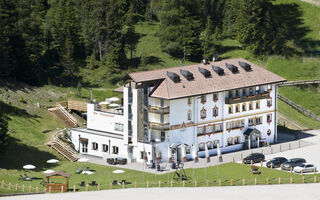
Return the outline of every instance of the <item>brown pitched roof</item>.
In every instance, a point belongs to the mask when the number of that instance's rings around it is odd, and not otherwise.
[[[163,80],[161,84],[155,89],[150,97],[154,97],[166,99],[173,99],[217,92],[246,87],[281,82],[287,81],[285,79],[277,75],[242,58],[235,58],[233,59],[227,59],[216,62],[212,62],[208,65],[198,64],[156,70],[131,73],[129,75],[132,80],[136,82],[142,82],[154,80]],[[180,73],[180,69],[187,70],[193,73],[194,79],[189,81]],[[176,83],[171,80],[167,75],[167,72],[174,72],[180,76],[181,81]],[[199,72],[198,67],[205,68],[211,72],[211,78],[206,78]],[[240,73],[234,74],[226,67],[226,63],[236,65]],[[252,71],[247,72],[243,68],[239,66],[239,61],[247,63],[251,65]],[[212,68],[212,66],[218,66],[224,69],[225,75],[219,76]]]
[[[53,172],[46,175],[46,177],[57,176],[62,176],[68,178],[72,175],[69,174],[61,171],[56,171],[58,172]]]

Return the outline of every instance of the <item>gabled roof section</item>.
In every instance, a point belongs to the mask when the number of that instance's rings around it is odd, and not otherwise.
[[[202,63],[184,66],[148,71],[130,73],[129,76],[135,83],[158,80],[162,81],[149,96],[166,99],[174,99],[205,94],[230,90],[247,87],[282,82],[286,81],[285,79],[273,73],[242,58],[234,58],[232,59],[227,59],[216,62],[211,62],[208,66]],[[191,82],[185,78],[181,78],[179,82],[174,82],[167,76],[167,72],[171,72],[179,75],[182,70],[188,71],[193,74],[193,79]],[[214,71],[212,65],[217,66],[223,70],[224,70],[224,75],[220,76]],[[237,67],[238,73],[235,74],[227,68],[226,63]],[[199,70],[199,67],[209,71],[212,75],[206,78]],[[251,66],[251,70],[247,71],[242,67],[240,66],[239,62],[244,62]]]

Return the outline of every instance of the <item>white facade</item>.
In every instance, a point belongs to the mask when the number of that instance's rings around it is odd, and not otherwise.
[[[230,95],[228,91],[170,100],[148,97],[148,105],[144,105],[144,101],[140,103],[140,107],[143,111],[139,111],[138,95],[144,92],[140,89],[134,89],[130,87],[124,87],[124,91],[123,95],[124,103],[123,108],[119,111],[112,110],[102,111],[96,103],[88,103],[87,116],[87,129],[79,128],[71,130],[72,141],[76,148],[79,152],[104,158],[109,157],[124,157],[129,159],[129,161],[143,161],[142,152],[146,152],[149,161],[156,159],[156,151],[161,152],[161,161],[168,161],[168,146],[175,143],[180,143],[190,147],[187,150],[187,158],[192,158],[191,154],[192,146],[196,146],[198,156],[205,157],[204,144],[208,146],[210,155],[216,155],[216,143],[219,142],[222,152],[233,151],[243,149],[246,142],[248,147],[248,138],[243,134],[249,127],[258,129],[261,133],[259,140],[265,144],[275,142],[276,134],[276,84],[259,86],[259,93],[251,95],[253,100],[246,97],[250,94],[247,87],[245,95],[239,88],[239,97],[245,98],[238,103],[225,103]],[[155,128],[148,124],[155,124],[165,128]],[[164,110],[164,112],[156,112],[149,108]],[[257,96],[264,94],[266,96],[255,100]],[[87,152],[83,151],[83,145],[87,145]],[[147,114],[146,121],[141,120]],[[257,118],[262,120],[257,125]],[[232,112],[228,113],[230,108],[232,108]],[[251,146],[256,141],[251,141]],[[235,96],[229,99],[237,99]],[[203,110],[205,110],[205,117],[200,114],[204,115]],[[235,89],[232,94],[235,95]],[[97,148],[93,146],[96,143]],[[104,148],[103,145],[109,146]],[[216,111],[214,115],[214,108]]]

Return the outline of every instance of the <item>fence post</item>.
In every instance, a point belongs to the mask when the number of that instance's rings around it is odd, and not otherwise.
[[[61,188],[61,192],[65,191],[64,190],[64,186],[62,184]]]
[[[4,188],[4,180],[2,180],[2,188]]]
[[[209,180],[207,180],[207,185],[205,186],[209,187]]]
[[[242,184],[245,185],[245,179],[243,177]]]
[[[233,163],[235,163],[235,160],[233,155],[232,162]]]
[[[98,185],[98,190],[100,190],[100,182]]]
[[[269,185],[269,180],[270,179],[266,178],[266,184]]]
[[[112,183],[109,183],[109,188],[111,191],[112,187]]]
[[[221,186],[221,179],[219,179],[219,186]]]
[[[11,188],[11,183],[9,182],[8,187],[9,191]]]
[[[314,183],[317,183],[317,176],[314,176]]]
[[[24,187],[25,187],[23,183],[22,188],[23,193],[25,191]],[[50,185],[49,190],[50,190],[50,186],[51,187]],[[50,191],[49,191],[49,192],[50,192]]]
[[[147,188],[149,188],[149,181],[147,181]]]
[[[88,191],[88,184],[86,184],[86,186],[85,190]]]
[[[293,172],[293,168],[291,166],[290,168],[290,172],[292,173]]]
[[[170,186],[173,187],[173,181],[171,180],[170,182]]]
[[[255,177],[254,179],[254,185],[258,184],[257,183],[257,179]]]
[[[73,192],[76,192],[76,187],[77,186],[73,185]]]
[[[278,180],[278,184],[281,184],[281,178],[279,176]]]
[[[291,176],[290,178],[290,184],[294,183],[293,182],[293,178]]]
[[[301,175],[303,175],[303,170],[299,171],[301,172]]]
[[[15,185],[15,190],[18,191],[18,184]]]
[[[135,180],[134,184],[134,188],[138,187],[137,186],[137,182]]]
[[[273,165],[271,161],[270,168],[273,169]]]
[[[38,185],[36,188],[36,192],[38,192]]]
[[[230,182],[230,186],[233,186],[233,179],[231,179]]]
[[[122,187],[124,190],[125,187],[125,183],[123,181],[122,183]]]
[[[261,167],[263,167],[263,161],[261,161]]]
[[[182,185],[184,188],[185,186],[185,180],[183,180]]]
[[[159,180],[158,183],[158,187],[161,187],[161,180]]]
[[[197,180],[195,180],[195,187],[197,187]]]
[[[305,181],[304,179],[306,178],[303,176],[302,177],[302,183],[306,182]]]
[[[28,190],[30,194],[31,191],[31,186],[29,184],[29,189]]]

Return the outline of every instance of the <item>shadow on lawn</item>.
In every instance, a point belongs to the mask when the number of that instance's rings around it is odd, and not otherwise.
[[[5,151],[1,153],[0,158],[0,168],[9,169],[23,170],[22,166],[29,164],[35,165],[36,167],[37,168],[31,171],[42,171],[49,167],[52,168],[57,166],[57,164],[50,164],[46,163],[47,160],[56,158],[57,157],[53,154],[49,152],[44,151],[32,146],[21,143],[21,141],[17,139],[10,136],[9,136],[8,140],[8,144],[5,148]]]

